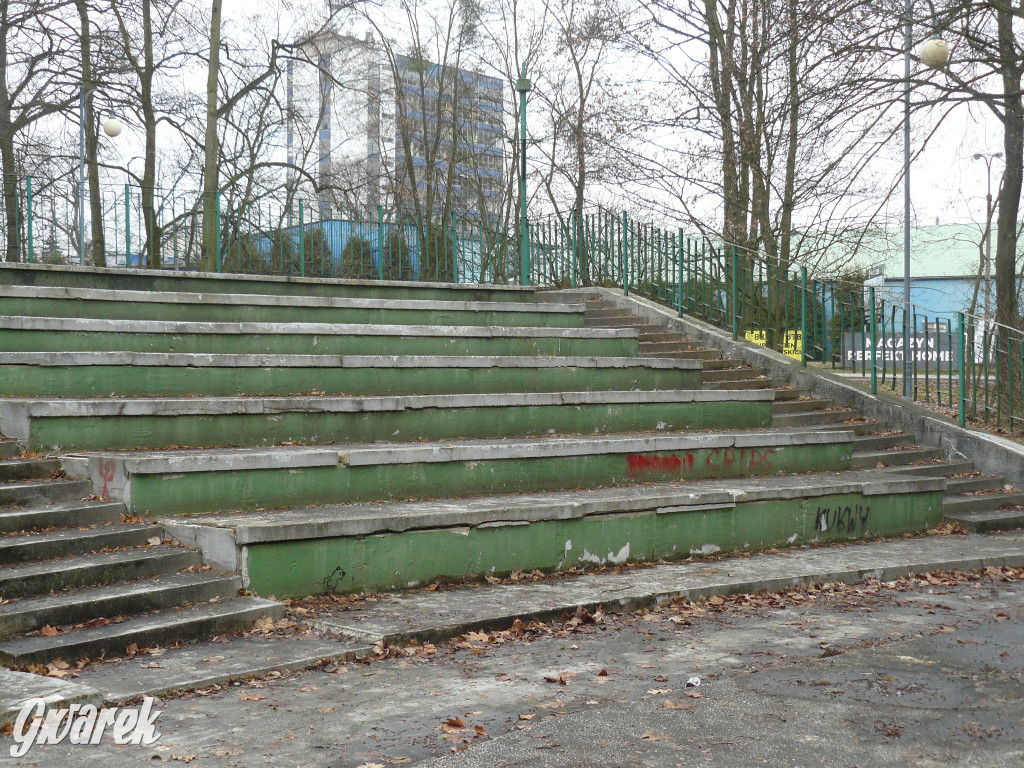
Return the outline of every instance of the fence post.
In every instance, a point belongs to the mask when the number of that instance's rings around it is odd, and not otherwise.
[[[459,245],[456,214],[453,210],[451,213],[451,236],[452,250],[451,254],[452,262],[452,269],[451,271],[453,282],[457,284],[460,282],[459,275],[458,257],[459,251]],[[527,225],[527,234],[529,233],[529,229]]]
[[[808,342],[807,325],[807,271],[806,267],[801,267],[801,360],[803,368],[807,366],[807,346]]]
[[[958,373],[959,387],[959,395],[958,420],[959,426],[964,427],[966,423],[966,394],[965,390],[966,384],[965,370],[966,364],[966,341],[964,317],[964,313],[960,312],[958,315],[958,335],[959,369]]]
[[[628,229],[628,218],[626,210],[622,211],[622,225],[620,233],[620,251],[621,263],[620,274],[622,278],[624,296],[629,296],[629,276]]]
[[[131,231],[130,224],[130,186],[127,182],[125,185],[125,222],[126,244],[126,262],[125,267],[130,268]]]
[[[377,227],[378,257],[377,274],[379,280],[384,280],[385,240],[385,233],[383,205],[377,205]]]
[[[678,236],[676,281],[677,307],[677,312],[680,317],[683,315],[683,270],[685,241],[683,229],[679,227]]]
[[[305,239],[304,216],[304,202],[300,198],[298,211],[299,229],[299,265],[300,277],[305,277]]]
[[[27,225],[28,247],[28,263],[34,263],[34,249],[33,226],[34,221],[33,210],[33,201],[32,176],[27,176]]]
[[[218,190],[215,194],[215,244],[216,270],[219,274],[222,270],[221,226],[221,197]]]
[[[872,394],[877,394],[877,342],[876,319],[875,288],[869,286],[870,316],[871,354],[872,365],[871,368],[871,388]]]
[[[739,322],[739,318],[737,312],[737,284],[736,277],[738,265],[738,254],[737,247],[733,245],[731,256],[731,302],[729,310],[730,312],[733,337],[734,341],[738,338]]]

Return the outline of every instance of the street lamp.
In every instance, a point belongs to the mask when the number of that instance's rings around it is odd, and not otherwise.
[[[519,239],[520,285],[528,285],[530,281],[529,243],[526,188],[526,152],[527,148],[526,107],[527,94],[531,91],[531,82],[527,78],[526,66],[524,62],[521,71],[521,75],[516,84],[516,89],[520,96],[520,115],[521,119],[520,132],[521,141],[519,190],[520,200],[520,228]]]
[[[85,255],[85,182],[86,164],[85,160],[86,152],[86,104],[89,97],[94,93],[96,89],[86,90],[84,84],[80,88],[80,165],[78,224],[79,228],[79,249],[80,265],[84,266],[86,262]],[[102,123],[102,129],[107,136],[116,137],[122,132],[122,123],[112,114]]]
[[[913,399],[911,380],[911,357],[909,328],[911,315],[910,217],[911,213],[910,182],[910,167],[911,163],[910,148],[911,70],[911,52],[913,28],[913,0],[906,0],[906,16],[904,28],[904,202],[904,302],[903,345],[903,368],[904,398]],[[949,52],[948,45],[938,37],[927,40],[920,48],[920,57],[924,64],[933,69],[943,66],[948,60]]]
[[[972,159],[985,161],[987,174],[986,216],[985,239],[986,237],[985,254],[984,312],[986,323],[991,319],[991,238],[993,211],[991,185],[991,160],[1004,157],[1002,151],[992,154],[976,153]]]

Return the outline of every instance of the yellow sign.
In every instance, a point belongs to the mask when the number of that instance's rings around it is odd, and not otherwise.
[[[783,350],[783,354],[790,357],[798,360],[802,360],[802,339],[800,331],[790,331],[786,333]],[[766,346],[766,331],[762,330],[755,330],[751,331],[747,331],[745,335],[746,339],[761,346]]]

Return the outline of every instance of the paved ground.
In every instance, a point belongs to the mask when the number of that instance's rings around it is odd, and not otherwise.
[[[1021,766],[1024,759],[1024,571],[992,568],[987,575],[793,590],[780,596],[738,595],[695,604],[682,602],[624,615],[583,614],[564,623],[516,625],[512,631],[468,634],[453,642],[389,650],[386,659],[343,663],[184,695],[161,702],[160,741],[152,747],[38,745],[17,765],[62,766],[135,766],[163,760],[205,766],[345,767],[414,764],[429,766],[603,766],[775,765],[826,766]],[[685,686],[693,675],[702,679],[699,688]],[[155,663],[142,655],[126,665]],[[215,655],[195,661],[207,665],[219,663]],[[0,765],[14,764],[2,749]],[[290,642],[322,643],[326,641],[298,638]]]

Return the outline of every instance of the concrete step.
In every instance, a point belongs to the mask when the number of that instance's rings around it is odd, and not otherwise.
[[[8,483],[12,481],[48,478],[60,469],[59,461],[52,459],[21,459],[14,458],[4,461],[0,461],[0,483]]]
[[[683,336],[679,332],[669,331],[663,326],[653,326],[646,330],[642,330],[639,334],[639,338],[641,345],[655,343],[694,343],[689,341]]]
[[[75,527],[119,522],[127,510],[122,502],[68,502],[38,507],[0,510],[0,534],[6,534],[53,528]]]
[[[866,434],[858,435],[854,440],[854,452],[881,451],[897,447],[915,445],[916,439],[913,435],[901,434]]]
[[[741,367],[734,368],[705,371],[702,376],[702,381],[708,383],[751,379],[767,375],[765,369],[761,368]]]
[[[709,348],[700,342],[688,340],[681,337],[677,340],[665,341],[649,341],[645,340],[639,343],[639,349],[640,353],[651,353],[670,352],[694,350],[704,350]]]
[[[634,315],[624,315],[623,311],[614,306],[595,306],[590,302],[585,303],[585,316],[587,320],[594,319],[629,317],[637,317]]]
[[[425,501],[333,505],[251,513],[179,517],[162,520],[172,535],[186,543],[203,546],[208,560],[216,567],[235,570],[244,562],[243,587],[259,594],[283,596],[317,593],[326,587],[335,592],[373,591],[429,583],[437,577],[460,578],[537,568],[557,570],[590,565],[611,565],[731,551],[828,542],[925,530],[941,520],[942,479],[861,470],[633,485],[626,487],[534,493],[515,493]]]
[[[739,367],[743,364],[737,359],[719,357],[711,359],[702,359],[702,370],[707,371]]]
[[[946,493],[951,496],[976,491],[1002,489],[1005,483],[1005,478],[1000,475],[989,475],[976,472],[960,477],[947,477],[946,482]]]
[[[87,268],[18,263],[0,263],[0,283],[18,286],[103,289],[129,292],[138,291],[274,295],[278,296],[401,299],[519,302],[533,302],[537,295],[533,287],[500,284],[440,283],[424,281],[387,281],[342,279],[315,277],[283,276],[113,268]]]
[[[0,598],[21,598],[74,587],[117,582],[169,573],[201,564],[201,555],[196,551],[179,547],[162,545],[132,548],[69,556],[58,560],[50,560],[0,567]]]
[[[747,430],[699,433],[681,432],[561,437],[402,443],[348,444],[300,447],[69,454],[64,460],[69,472],[89,478],[137,514],[153,515],[281,507],[337,502],[340,498],[366,502],[408,498],[444,498],[457,488],[460,495],[537,491],[719,477],[846,469],[850,463],[852,433],[841,431]]]
[[[157,526],[108,523],[87,528],[77,527],[13,536],[0,537],[0,563],[6,565],[92,552],[110,548],[145,546],[149,538],[161,539],[164,532]]]
[[[584,306],[577,304],[475,301],[435,301],[411,299],[306,297],[300,302],[289,296],[274,295],[116,290],[0,284],[0,315],[21,316],[177,321],[185,317],[194,322],[260,322],[283,323],[303,322],[417,325],[421,324],[495,326],[579,327],[583,325]]]
[[[773,407],[773,412],[778,415],[795,412],[808,412],[830,408],[832,405],[831,401],[817,398],[797,398],[786,401],[776,401]]]
[[[73,660],[121,655],[133,644],[140,648],[208,638],[214,635],[248,628],[263,615],[276,620],[284,615],[285,608],[282,604],[255,597],[238,597],[198,605],[170,609],[103,625],[86,627],[52,637],[35,635],[0,643],[0,662],[21,667],[49,662],[56,659]]]
[[[92,493],[92,488],[89,483],[78,480],[57,479],[55,480],[29,481],[17,481],[0,485],[0,508],[15,506],[25,506],[63,502],[82,499]]]
[[[1014,530],[1024,527],[1024,508],[1017,507],[1008,509],[993,509],[948,513],[944,513],[944,519],[961,524],[971,533],[987,533]]]
[[[774,393],[776,403],[798,400],[807,397],[806,391],[792,387],[787,384],[781,384],[771,388]]]
[[[722,380],[716,381],[705,381],[702,386],[706,390],[729,389],[775,389],[786,384],[785,380],[778,378],[764,376],[755,378]]]
[[[30,398],[0,400],[0,427],[40,450],[126,450],[182,447],[369,442],[387,435],[392,441],[657,431],[771,426],[771,393],[688,390],[476,394],[393,397],[341,397],[337,396],[125,399],[121,398],[45,400]]]
[[[23,452],[24,448],[17,440],[0,438],[0,460],[4,460],[12,458]]]
[[[28,598],[0,605],[0,640],[36,631],[44,626],[61,627],[83,623],[103,617],[134,615],[190,603],[204,602],[217,598],[224,599],[234,597],[237,593],[240,582],[237,576],[208,571],[169,574],[127,582],[60,592],[42,597]]]
[[[660,358],[681,359],[718,360],[722,355],[718,350],[708,349],[695,349],[672,352],[642,353],[640,356],[645,358],[650,357]]]
[[[948,461],[906,466],[895,465],[886,468],[886,473],[901,475],[913,475],[937,477],[948,477],[968,473],[974,471],[974,463],[968,460]]]
[[[700,389],[700,361],[625,357],[506,356],[502,357],[444,356],[340,356],[208,355],[103,352],[99,353],[0,353],[0,390],[14,396],[43,398],[66,397],[228,396],[240,394],[293,395],[308,393],[324,394],[401,395],[467,393],[627,390]]]
[[[876,467],[880,464],[886,466],[897,464],[914,464],[918,462],[936,461],[941,459],[941,450],[934,448],[900,448],[895,450],[877,451],[867,451],[854,454],[851,465],[855,468],[867,468]]]
[[[773,415],[772,424],[777,427],[799,427],[832,424],[840,424],[858,415],[855,411],[846,409],[826,410],[821,409],[802,412],[798,411]]]
[[[648,341],[647,333],[661,333],[663,326],[649,323],[642,318],[630,315],[616,317],[585,318],[584,327],[593,328],[625,328],[637,331],[641,341]]]
[[[957,495],[947,495],[943,502],[943,510],[945,515],[956,514],[967,512],[993,511],[1003,507],[1016,506],[1024,506],[1024,492],[1007,492],[999,491],[987,492],[983,491]]]
[[[473,356],[530,355],[557,355],[636,356],[640,347],[635,329],[603,329],[524,327],[300,323],[163,321],[34,317],[0,317],[0,352],[137,352],[207,354],[342,355],[469,355]]]

